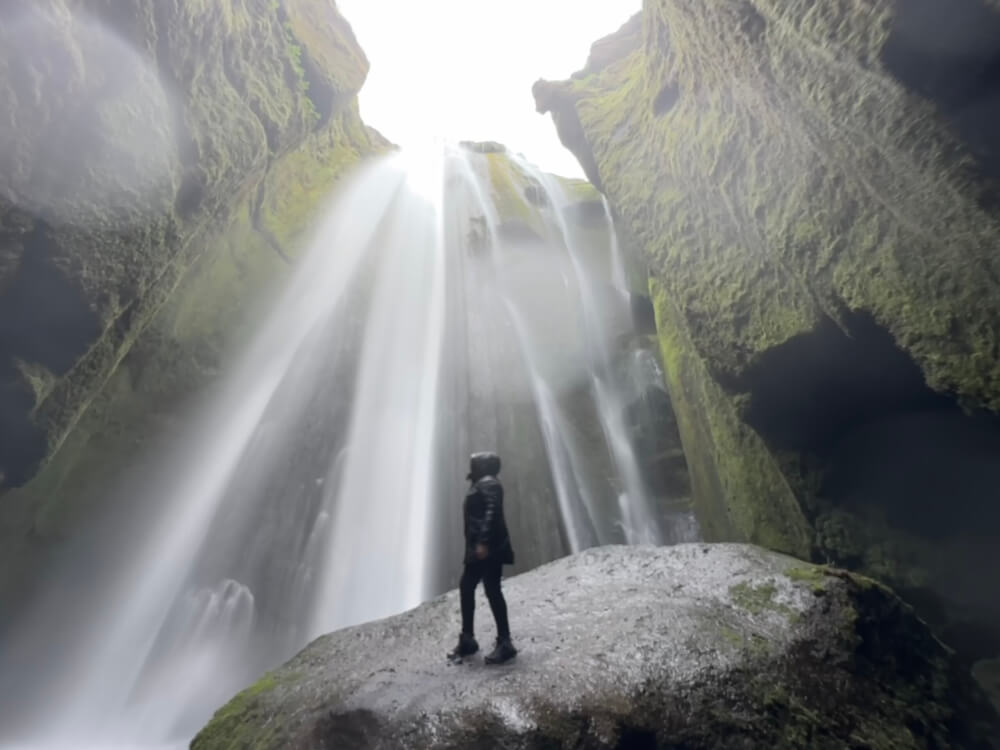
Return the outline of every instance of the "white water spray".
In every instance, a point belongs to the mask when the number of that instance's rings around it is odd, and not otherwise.
[[[0,670],[0,742],[22,747],[183,745],[225,699],[322,632],[399,612],[453,585],[462,547],[454,521],[460,514],[464,457],[473,450],[496,449],[504,456],[508,519],[522,568],[598,543],[679,541],[656,512],[623,417],[634,357],[614,343],[630,335],[621,258],[605,226],[598,264],[566,216],[572,205],[557,183],[524,163],[515,165],[540,191],[542,234],[514,233],[496,207],[485,156],[451,149],[417,163],[402,154],[382,159],[359,173],[335,203],[270,318],[179,445],[148,481],[148,505],[157,509],[137,536],[115,550],[118,574],[93,582],[94,594],[78,613],[58,663],[44,663],[45,633],[54,632],[51,611],[30,612],[6,645],[38,650],[40,666],[30,685]]]

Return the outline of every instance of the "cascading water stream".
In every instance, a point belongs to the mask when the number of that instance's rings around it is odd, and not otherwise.
[[[609,316],[598,307],[598,281],[594,272],[588,269],[579,249],[579,243],[563,216],[571,203],[552,177],[525,163],[523,168],[544,186],[552,204],[555,223],[570,256],[581,297],[585,334],[592,364],[592,382],[606,440],[613,455],[624,487],[618,498],[622,516],[619,522],[629,544],[662,544],[664,536],[651,506],[650,494],[644,482],[623,419],[625,406],[620,386],[614,382],[612,357],[608,346],[614,336],[608,328]],[[610,276],[613,284],[625,282],[612,219],[606,201],[602,201],[609,236]],[[627,298],[624,287],[615,285],[616,297],[622,311],[626,310]]]
[[[582,244],[565,217],[570,202],[554,182],[523,163],[516,166],[543,188],[544,237],[511,236],[493,200],[494,189],[482,155],[450,149],[417,161],[399,153],[368,166],[341,194],[256,340],[192,423],[185,439],[148,478],[141,532],[106,551],[113,574],[90,581],[93,592],[75,612],[60,612],[58,599],[27,613],[4,652],[34,654],[33,681],[14,674],[0,653],[0,747],[183,746],[217,706],[263,671],[283,661],[319,633],[401,611],[453,585],[461,550],[459,515],[465,457],[474,449],[497,449],[504,458],[508,518],[522,570],[596,543],[679,540],[664,534],[645,488],[623,418],[626,396],[615,368],[633,372],[634,353],[619,356],[612,347],[628,305],[600,291],[600,272],[623,284],[617,247],[606,246],[603,272],[585,261]],[[61,642],[49,663],[46,635]],[[59,617],[74,625],[60,630],[53,622]]]
[[[383,219],[388,225],[360,357],[344,472],[338,485],[327,484],[337,497],[352,500],[335,504],[325,562],[326,578],[317,595],[312,636],[337,628],[390,614],[423,601],[425,595],[430,505],[434,484],[431,476],[437,394],[444,321],[444,267],[442,226],[443,176],[438,162],[410,164],[411,187],[418,191],[417,200],[401,200]]]
[[[489,251],[489,273],[494,291],[503,305],[497,313],[506,316],[515,334],[517,348],[529,377],[531,393],[537,410],[559,509],[562,528],[569,550],[575,552],[598,543],[589,488],[578,479],[585,474],[579,464],[581,449],[571,444],[572,434],[567,427],[567,421],[553,392],[560,384],[550,383],[545,371],[546,349],[536,340],[526,320],[527,312],[522,313],[518,298],[522,279],[507,272],[510,262],[499,233],[500,218],[492,201],[487,198],[493,188],[486,165],[480,164],[480,170],[473,169],[467,162],[463,162],[460,175],[470,187],[476,202],[474,207],[483,218]],[[557,282],[566,283],[565,272],[559,261],[534,270],[543,272]]]

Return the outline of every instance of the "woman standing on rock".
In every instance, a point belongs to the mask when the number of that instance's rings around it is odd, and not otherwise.
[[[465,497],[463,506],[465,544],[464,568],[460,583],[462,630],[458,644],[448,657],[455,661],[480,650],[474,634],[475,588],[482,581],[497,627],[496,647],[485,658],[486,664],[500,664],[512,659],[518,654],[511,641],[505,600],[501,590],[502,565],[514,563],[514,555],[503,512],[503,488],[497,476],[501,466],[500,458],[496,453],[483,452],[471,454],[468,478],[472,485]]]

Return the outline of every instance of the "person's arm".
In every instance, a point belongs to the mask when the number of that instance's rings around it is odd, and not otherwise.
[[[502,489],[499,484],[492,482],[478,488],[484,499],[485,512],[477,537],[477,554],[479,547],[485,547],[488,555],[488,545],[490,541],[494,525],[501,512],[502,500]],[[480,559],[487,556],[483,555]]]

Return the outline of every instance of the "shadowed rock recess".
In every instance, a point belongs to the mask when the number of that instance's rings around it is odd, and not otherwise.
[[[24,556],[91,513],[81,498],[103,481],[109,461],[125,466],[138,444],[170,422],[180,400],[216,375],[223,352],[247,333],[255,310],[287,269],[307,220],[342,173],[364,155],[387,147],[384,139],[361,122],[355,97],[369,70],[365,56],[332,0],[253,0],[201,3],[172,1],[13,0],[0,7],[0,93],[6,118],[0,126],[0,495],[0,601],[25,568]]]
[[[860,570],[892,583],[969,661],[1000,655],[1000,577],[982,573],[1000,567],[1000,511],[995,496],[1000,477],[1000,223],[997,211],[1000,92],[1000,9],[995,2],[744,0],[654,0],[616,34],[596,44],[586,67],[566,82],[538,81],[534,90],[539,111],[551,112],[561,138],[608,197],[623,231],[645,256],[670,391],[691,473],[697,513],[707,540],[743,541]]]
[[[520,656],[510,665],[486,668],[479,654],[454,667],[443,658],[455,628],[458,599],[455,591],[401,615],[324,636],[221,709],[192,743],[193,750],[307,748],[701,748],[795,747],[800,748],[990,748],[1000,724],[982,694],[908,606],[875,582],[745,545],[681,545],[673,548],[611,547],[593,549],[513,578],[506,584]],[[480,642],[492,633],[480,627]]]

